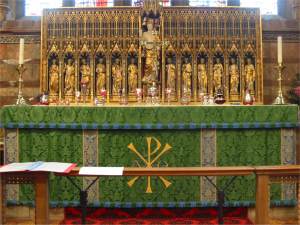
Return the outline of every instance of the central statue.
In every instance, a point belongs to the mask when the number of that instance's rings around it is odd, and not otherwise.
[[[154,28],[154,19],[147,17],[145,17],[146,28],[147,28],[145,32],[142,33],[142,39],[141,37],[142,43],[144,56],[145,58],[144,75],[142,81],[142,82],[148,86],[154,82],[157,82],[158,58],[157,60],[157,43],[159,40],[159,38]]]

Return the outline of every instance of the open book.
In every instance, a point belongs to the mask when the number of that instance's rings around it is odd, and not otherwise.
[[[9,172],[17,172],[36,171],[54,172],[59,173],[68,173],[77,165],[73,163],[49,162],[45,162],[39,161],[37,162],[33,162],[17,163],[13,163],[5,165],[0,168],[0,173]]]

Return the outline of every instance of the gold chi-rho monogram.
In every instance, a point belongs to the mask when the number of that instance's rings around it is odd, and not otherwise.
[[[164,147],[161,150],[161,144],[159,140],[153,137],[148,137],[146,138],[147,142],[147,148],[148,146],[147,152],[147,156],[145,157],[137,150],[136,149],[132,142],[128,146],[128,148],[138,156],[144,163],[147,168],[152,168],[154,163],[158,161],[162,156],[172,148],[167,142]],[[146,193],[152,193],[151,182],[151,176],[147,176],[147,184]],[[159,178],[163,183],[166,189],[167,188],[171,185],[171,182],[161,176],[160,175]],[[140,177],[141,176],[136,176],[127,182],[128,186],[132,187],[135,183]],[[151,149],[152,140],[156,143],[156,147],[153,149]]]

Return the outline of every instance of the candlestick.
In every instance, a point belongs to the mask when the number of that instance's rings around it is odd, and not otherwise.
[[[16,105],[27,105],[26,101],[23,96],[22,94],[23,80],[22,76],[26,69],[25,69],[23,64],[19,64],[21,65],[18,65],[17,70],[19,75],[18,84],[18,95],[16,103]]]
[[[278,88],[278,95],[275,100],[274,103],[275,104],[280,105],[285,104],[284,98],[282,92],[282,72],[285,67],[284,67],[282,63],[278,63],[277,69],[278,71],[278,83],[279,87]]]
[[[24,39],[22,38],[20,39],[19,52],[19,65],[25,64],[24,63]]]
[[[277,50],[278,56],[278,64],[282,64],[282,37],[280,36],[278,36],[277,42],[278,52]]]

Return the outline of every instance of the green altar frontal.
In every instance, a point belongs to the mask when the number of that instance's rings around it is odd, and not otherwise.
[[[226,166],[296,164],[296,129],[298,125],[298,107],[294,105],[282,106],[167,106],[151,107],[143,106],[133,107],[127,106],[119,107],[43,106],[5,106],[0,111],[0,126],[5,129],[5,163],[33,161],[52,161],[75,162],[80,166],[110,166],[159,167]],[[88,196],[90,205],[110,207],[178,207],[211,206],[215,205],[216,197],[215,189],[202,177],[106,177],[101,179],[91,189]],[[78,205],[78,192],[66,178],[50,176],[50,195],[51,203],[55,206],[73,206]],[[255,184],[254,177],[239,177],[228,190],[227,195],[230,205],[250,205],[254,203],[255,191]],[[271,192],[272,200],[278,204],[292,204],[296,194],[295,185],[291,184],[272,185]],[[33,197],[32,188],[25,185],[20,186],[12,185],[7,190],[8,199],[12,202],[19,204],[31,203]],[[91,182],[91,178],[76,179],[76,182],[85,187]],[[229,178],[212,178],[221,188]]]

